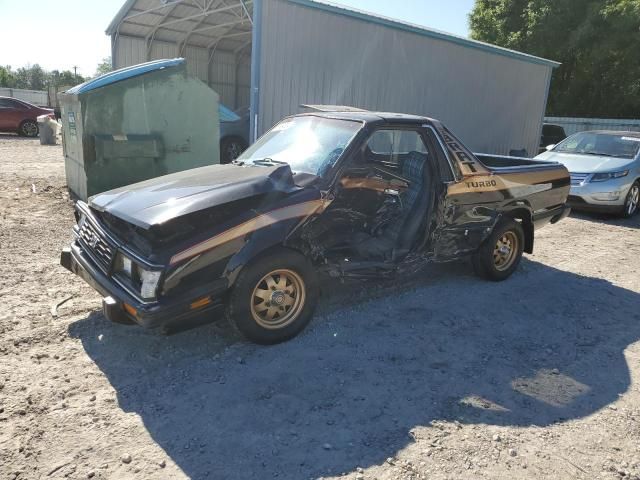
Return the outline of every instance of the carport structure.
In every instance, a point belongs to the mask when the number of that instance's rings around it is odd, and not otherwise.
[[[112,41],[112,62],[115,69],[157,59],[179,57],[186,58],[189,72],[208,84],[220,94],[221,101],[232,108],[248,107],[249,98],[253,0],[127,0],[107,29]]]
[[[106,31],[112,37],[112,58],[114,67],[119,68],[162,58],[185,57],[190,72],[218,91],[222,103],[233,109],[250,107],[252,138],[264,132],[285,116],[300,112],[300,104],[347,105],[376,111],[391,111],[429,116],[442,120],[476,152],[507,154],[512,150],[525,150],[530,154],[537,153],[552,71],[559,64],[549,60],[333,4],[311,0],[127,0]]]

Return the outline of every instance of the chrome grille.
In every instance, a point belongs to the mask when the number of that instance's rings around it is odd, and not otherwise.
[[[90,222],[85,219],[80,226],[79,233],[79,238],[83,247],[92,255],[99,264],[107,270],[110,266],[114,256],[115,250],[98,231]]]
[[[583,184],[586,180],[589,175],[590,174],[578,173],[571,173],[570,175],[571,181],[571,185],[574,186],[579,186]]]

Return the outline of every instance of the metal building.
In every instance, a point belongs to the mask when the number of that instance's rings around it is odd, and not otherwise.
[[[426,28],[330,4],[308,0],[127,0],[106,31],[112,38],[112,61],[116,68],[161,58],[186,57],[189,70],[218,92],[222,103],[232,108],[251,107],[252,134],[261,134],[284,116],[300,112],[300,104],[324,104],[347,105],[368,109],[426,115],[442,120],[475,151],[506,155],[511,150],[525,149],[531,154],[537,153],[552,71],[559,63]]]

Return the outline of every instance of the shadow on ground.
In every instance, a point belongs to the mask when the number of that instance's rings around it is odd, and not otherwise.
[[[586,221],[615,226],[618,226],[636,229],[640,229],[640,213],[630,218],[623,218],[616,215],[593,212],[588,212],[572,210],[571,217],[581,220]]]
[[[0,140],[10,140],[29,141],[38,140],[38,137],[24,137],[14,133],[0,133]]]
[[[495,284],[472,278],[465,264],[434,267],[406,284],[366,292],[369,286],[342,288],[337,300],[326,301],[309,332],[287,344],[266,348],[240,343],[226,331],[209,327],[168,338],[108,323],[97,314],[71,325],[70,329],[116,389],[121,409],[139,414],[152,437],[190,478],[307,478],[346,472],[380,463],[413,441],[408,432],[416,426],[428,426],[432,420],[457,420],[464,423],[522,426],[544,426],[589,415],[613,401],[630,386],[630,376],[623,350],[640,338],[640,295],[599,279],[583,277],[525,260],[519,272],[507,282]],[[234,346],[216,359],[213,350],[235,342]],[[373,299],[354,305],[353,298],[363,294]],[[105,334],[100,342],[97,331]]]

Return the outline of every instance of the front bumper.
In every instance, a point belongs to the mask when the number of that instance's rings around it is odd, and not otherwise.
[[[220,281],[212,286],[191,293],[188,298],[182,297],[170,300],[165,299],[152,303],[142,303],[117,284],[93,264],[92,260],[85,255],[80,247],[74,242],[71,246],[64,249],[61,253],[60,264],[67,269],[81,278],[103,296],[103,313],[106,318],[117,323],[135,323],[143,327],[152,329],[161,328],[168,332],[177,331],[210,322],[215,321],[224,308],[224,297],[228,287],[226,281]],[[191,309],[193,302],[208,295],[213,301],[202,308]],[[124,308],[126,304],[129,311]]]
[[[623,207],[634,179],[630,176],[618,178],[602,182],[592,182],[586,181],[576,185],[572,184],[568,201],[572,208],[578,209],[608,212],[615,212],[620,211]]]

